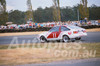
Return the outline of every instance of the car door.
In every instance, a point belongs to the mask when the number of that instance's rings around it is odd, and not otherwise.
[[[60,34],[60,30],[59,26],[57,26],[53,28],[48,32],[52,32],[48,35],[47,39],[54,38],[58,38],[59,34]]]

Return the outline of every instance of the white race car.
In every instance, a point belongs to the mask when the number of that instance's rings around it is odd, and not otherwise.
[[[82,36],[87,36],[86,30],[83,28],[77,26],[69,25],[65,25],[61,26],[56,26],[51,29],[50,30],[39,35],[40,42],[45,42],[50,41],[54,40],[52,41],[59,40],[60,40],[64,42],[67,42],[72,39],[80,40]]]

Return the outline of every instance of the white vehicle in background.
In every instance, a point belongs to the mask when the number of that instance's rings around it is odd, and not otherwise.
[[[52,41],[60,40],[64,42],[67,42],[72,39],[80,40],[82,38],[80,37],[87,36],[86,30],[83,28],[77,26],[69,25],[64,25],[62,26],[56,26],[51,29],[50,30],[39,35],[39,38],[41,42]]]
[[[12,25],[8,25],[9,29],[12,27],[15,27],[16,29],[17,25],[18,24],[10,24]]]
[[[99,25],[98,21],[96,20],[91,20],[91,25]]]

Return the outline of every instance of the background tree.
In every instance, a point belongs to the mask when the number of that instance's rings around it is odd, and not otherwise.
[[[18,10],[14,10],[14,12],[12,9],[9,13],[9,17],[8,21],[10,21],[16,24],[21,24],[25,23],[25,12],[23,12]]]
[[[58,10],[58,20],[61,21],[60,9],[60,4],[59,0],[57,0],[58,8],[57,6]]]
[[[53,14],[53,7],[47,7],[43,9],[44,8],[38,7],[40,8],[36,8],[38,9],[34,11],[34,17],[35,21],[40,23],[41,22],[46,22],[51,21],[49,22],[54,21]],[[68,7],[70,6],[62,7],[60,8],[61,12],[61,19],[62,21],[66,21],[70,20],[71,21],[76,21],[78,19],[77,16],[77,10],[80,5],[76,5],[73,7]],[[15,11],[11,11],[8,13],[9,17],[9,21],[11,21],[18,24],[22,24],[25,23],[25,18],[26,12],[24,12],[17,10],[13,10]],[[99,7],[95,5],[91,5],[93,6],[89,7],[89,20],[96,20],[100,19],[100,7]],[[2,18],[3,20],[3,17]]]
[[[6,24],[6,23],[8,20],[8,13],[6,11],[6,0],[0,0],[0,25],[5,24]]]
[[[26,13],[26,17],[27,21],[34,21],[33,14],[32,6],[31,1],[32,0],[27,0],[27,5],[28,9]]]
[[[99,19],[100,21],[100,7],[99,7],[94,4],[90,7],[89,6],[89,11],[90,15],[89,13],[89,19],[92,20],[98,20]]]
[[[53,0],[53,6],[54,10],[53,11],[53,15],[54,21],[61,21],[60,8],[60,4],[59,0]]]
[[[52,11],[53,13],[53,8],[51,7],[49,8],[47,7],[44,9],[40,7],[38,9],[34,11],[34,18],[36,22],[44,22],[53,21],[53,16],[52,18],[53,14]]]
[[[84,17],[89,18],[89,10],[87,6],[87,2],[88,4],[87,0],[82,0],[80,4],[80,5],[79,9],[81,18],[83,19],[86,18]]]
[[[74,12],[73,8],[69,7],[65,7],[67,8],[62,8],[61,11],[61,19],[62,21],[75,20],[74,17]]]

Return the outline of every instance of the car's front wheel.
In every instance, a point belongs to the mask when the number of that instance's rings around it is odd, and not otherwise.
[[[64,35],[62,40],[64,41],[62,42],[68,42],[70,40],[68,36],[66,35]]]
[[[40,37],[40,42],[45,43],[43,42],[47,42],[47,39],[43,36]]]

